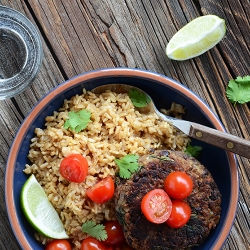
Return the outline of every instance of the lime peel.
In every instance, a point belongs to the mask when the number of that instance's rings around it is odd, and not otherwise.
[[[22,187],[20,200],[22,209],[26,217],[30,223],[37,231],[46,236],[50,238],[59,239],[65,239],[70,237],[66,233],[63,225],[55,209],[49,200],[45,192],[41,186],[36,179],[34,175],[31,175]]]
[[[170,59],[179,60],[186,60],[200,55],[212,48],[218,43],[222,40],[226,33],[226,29],[225,20],[215,15],[205,15],[194,19],[182,28],[172,37],[167,45],[166,50],[167,55]]]

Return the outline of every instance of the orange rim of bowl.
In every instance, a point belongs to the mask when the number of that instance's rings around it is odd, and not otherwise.
[[[14,233],[21,246],[25,249],[32,249],[30,245],[24,236],[15,211],[15,205],[13,192],[14,188],[13,183],[15,168],[16,157],[12,156],[17,154],[19,150],[19,146],[29,126],[37,116],[42,108],[58,95],[66,90],[70,87],[71,88],[79,83],[82,83],[92,79],[104,77],[129,77],[146,78],[163,84],[171,87],[181,93],[195,102],[200,108],[205,113],[217,130],[224,131],[223,126],[215,115],[203,101],[186,87],[178,82],[158,73],[140,69],[124,68],[108,68],[106,69],[94,70],[77,76],[70,79],[59,85],[54,89],[42,98],[25,119],[21,125],[17,134],[13,142],[9,154],[13,157],[9,157],[6,165],[5,184],[5,197],[8,215]],[[237,209],[239,184],[238,179],[238,171],[235,156],[233,153],[227,152],[229,162],[231,169],[231,194],[230,208],[227,215],[225,224],[218,239],[211,248],[216,249],[221,249],[229,234],[234,221],[235,216]]]

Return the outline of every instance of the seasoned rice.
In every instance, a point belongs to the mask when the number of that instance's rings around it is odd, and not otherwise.
[[[140,156],[148,153],[150,149],[166,149],[185,150],[189,138],[166,122],[162,121],[154,114],[145,115],[140,113],[136,110],[127,94],[118,94],[109,91],[101,94],[95,94],[84,90],[82,95],[76,95],[69,100],[65,100],[63,106],[59,111],[55,111],[52,116],[45,117],[45,129],[35,128],[35,136],[31,141],[30,150],[28,156],[31,162],[30,166],[27,164],[24,171],[27,175],[33,173],[47,194],[49,199],[57,211],[71,240],[73,245],[73,249],[80,249],[81,242],[87,235],[81,232],[81,227],[83,223],[90,220],[100,223],[104,220],[116,220],[115,215],[114,204],[112,200],[100,205],[93,202],[87,197],[85,191],[99,180],[104,178],[109,175],[114,177],[118,170],[118,168],[114,160],[122,157],[128,154],[135,154]],[[59,172],[59,168],[61,160],[72,153],[79,153],[86,157],[89,164],[89,171],[85,181],[79,184],[68,181],[61,176]],[[68,118],[68,111],[78,111],[84,109],[91,111],[91,120],[86,129],[78,133],[64,129],[64,123]],[[45,244],[50,240],[39,234],[35,234],[36,239]]]

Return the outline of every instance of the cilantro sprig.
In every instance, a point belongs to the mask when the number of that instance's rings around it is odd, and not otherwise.
[[[139,167],[138,162],[139,156],[133,154],[129,154],[120,159],[115,159],[115,161],[119,168],[119,174],[121,178],[128,179],[130,178],[131,174],[135,172],[138,168]]]
[[[227,97],[234,105],[234,106],[238,103],[242,104],[246,103],[250,101],[250,76],[245,76],[241,77],[239,76],[235,79],[230,80],[226,89],[226,93]]]
[[[90,121],[91,113],[90,111],[86,110],[82,110],[75,112],[76,111],[72,111],[68,113],[69,119],[68,118],[64,124],[64,128],[66,129],[70,128],[73,131],[77,132],[77,133],[85,129]]]
[[[130,89],[128,94],[131,101],[135,107],[140,108],[147,106],[151,101],[149,97],[143,93],[135,89]]]
[[[96,223],[92,221],[87,221],[89,222],[85,222],[82,226],[82,232],[86,233],[95,238],[102,241],[107,239],[107,231],[105,230],[105,226],[102,224],[96,224]]]
[[[189,142],[185,150],[185,153],[189,155],[195,157],[193,158],[198,158],[198,157],[200,154],[203,148],[200,146],[192,146]]]

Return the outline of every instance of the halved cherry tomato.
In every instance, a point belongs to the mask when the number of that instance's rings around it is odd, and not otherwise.
[[[81,244],[81,250],[107,250],[107,248],[105,244],[92,237],[87,237],[89,238],[84,239],[82,243]]]
[[[172,208],[172,203],[167,193],[162,189],[154,189],[147,193],[143,198],[141,204],[141,209],[145,217],[150,221],[154,223],[159,224],[164,222],[169,218]]]
[[[80,154],[71,154],[63,159],[60,165],[60,174],[66,179],[72,182],[80,183],[84,181],[88,172],[88,163],[85,157]]]
[[[93,201],[99,204],[102,204],[109,200],[113,197],[115,189],[115,185],[113,180],[111,176],[108,176],[100,181],[92,187],[87,190],[86,193],[89,198]]]
[[[172,200],[172,211],[167,221],[166,220],[167,225],[173,228],[180,228],[184,226],[189,220],[191,215],[191,209],[190,207],[185,201],[181,200]]]
[[[53,240],[46,245],[45,250],[70,250],[72,249],[70,244],[67,240],[63,239],[56,239],[54,240]]]
[[[166,178],[164,182],[164,189],[171,198],[178,199],[183,199],[189,196],[191,193],[193,189],[193,182],[189,175],[188,176],[185,172],[177,171],[169,174]]]
[[[121,226],[118,222],[119,221],[106,221],[104,224],[106,232],[107,232],[108,237],[104,242],[105,244],[110,245],[118,245],[124,242],[125,240],[123,230]]]

